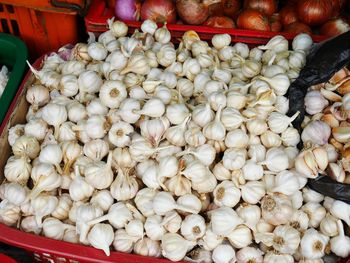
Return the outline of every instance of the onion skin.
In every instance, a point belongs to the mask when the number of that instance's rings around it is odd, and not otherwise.
[[[140,15],[141,3],[139,0],[116,0],[115,3],[115,14],[118,19],[126,21],[137,21],[140,19]]]
[[[175,5],[172,0],[147,0],[142,4],[141,11],[141,19],[144,20],[149,19],[154,21],[158,23],[175,23],[176,21],[176,9]]]
[[[338,18],[337,19],[333,19],[327,22],[321,27],[320,31],[321,35],[324,35],[330,37],[336,36],[340,34],[344,33],[350,30],[350,26],[344,19]]]
[[[177,0],[176,2],[176,6],[177,12],[182,21],[188,24],[193,25],[199,25],[206,21],[209,15],[209,6],[216,3],[220,2],[220,0],[206,0],[202,1],[198,0]]]
[[[296,22],[298,22],[298,16],[297,11],[295,6],[288,5],[288,6],[283,7],[280,11],[280,16],[281,22],[283,26],[287,26],[289,24]]]
[[[334,0],[333,3],[334,1],[333,5],[333,9],[332,18],[337,18],[339,15],[346,2],[346,0]]]
[[[241,1],[239,0],[223,0],[222,3],[223,8],[224,10],[224,14],[229,17],[233,17],[237,14],[241,7]]]
[[[209,12],[210,16],[227,16],[232,18],[233,17],[238,13],[241,7],[241,1],[239,0],[221,0],[221,2],[209,6]]]
[[[280,14],[278,13],[276,13],[272,15],[270,19],[270,23],[271,31],[274,32],[280,32],[282,29],[282,25],[280,19]]]
[[[235,24],[233,20],[227,17],[223,16],[214,16],[212,17],[211,17],[206,21],[203,24],[203,25],[217,28],[235,28]]]
[[[300,22],[295,22],[288,25],[284,28],[284,31],[287,32],[296,34],[305,33],[311,35],[312,35],[312,31],[310,27],[307,25]]]
[[[237,20],[237,27],[242,29],[257,30],[266,31],[270,31],[270,27],[268,19],[265,15],[258,11],[254,10],[244,10],[239,16]]]
[[[251,9],[259,11],[264,14],[270,17],[272,15],[277,11],[277,4],[275,0],[245,0],[244,3],[244,9]]]
[[[333,6],[332,1],[326,0],[300,0],[298,3],[297,7],[298,15],[299,18],[302,22],[311,26],[315,26],[320,25],[324,23],[329,20],[332,16],[333,10]]]

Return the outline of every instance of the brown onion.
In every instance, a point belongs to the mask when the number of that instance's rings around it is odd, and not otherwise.
[[[338,19],[333,19],[327,22],[321,27],[320,32],[321,34],[326,36],[331,37],[344,33],[350,30],[350,26],[345,20],[341,18],[336,18]]]
[[[195,25],[199,25],[206,21],[209,15],[209,6],[216,3],[220,2],[220,0],[202,0],[204,1],[198,0],[177,0],[176,2],[176,6],[178,14],[183,21],[188,24]]]
[[[235,24],[233,20],[227,17],[223,16],[212,16],[214,17],[210,17],[207,21],[205,21],[203,25],[208,26],[219,28],[235,28]]]
[[[280,21],[280,14],[278,13],[276,13],[272,15],[270,19],[270,23],[271,31],[276,32],[277,32],[281,31],[282,27],[282,25]]]
[[[236,15],[240,9],[241,5],[241,1],[239,0],[223,0],[222,3],[222,7],[224,11],[224,14],[229,17],[232,17]]]
[[[240,9],[241,5],[241,1],[239,0],[221,0],[221,2],[209,6],[209,10],[210,16],[222,16],[224,15],[229,17],[233,17],[237,14]]]
[[[270,16],[277,11],[277,4],[275,0],[245,0],[244,3],[244,8],[247,9],[251,9],[259,11],[264,14],[268,16]]]
[[[285,32],[293,33],[295,34],[306,33],[310,35],[312,34],[312,32],[311,28],[307,25],[300,22],[295,22],[286,26],[284,29]]]
[[[256,10],[244,10],[239,16],[237,20],[237,24],[238,28],[256,30],[266,31],[270,31],[270,27],[268,19],[265,15],[260,12]]]
[[[297,7],[299,19],[303,22],[311,26],[320,25],[324,23],[329,20],[332,16],[333,10],[332,1],[326,0],[299,0],[298,3]]]
[[[158,23],[165,23],[163,22],[171,23],[175,23],[176,21],[176,10],[175,5],[172,0],[147,0],[142,4],[141,11],[141,19],[144,20],[149,19],[154,21]]]
[[[333,10],[332,17],[335,18],[339,16],[339,14],[344,6],[346,2],[346,0],[334,0],[333,3]]]
[[[291,5],[290,5],[283,7],[280,11],[280,16],[282,25],[285,26],[286,26],[291,23],[296,22],[298,21],[298,17],[296,7]]]
[[[222,7],[222,3],[223,1],[219,2],[221,3],[216,3],[209,6],[209,15],[212,16],[222,16],[224,15],[224,11]]]

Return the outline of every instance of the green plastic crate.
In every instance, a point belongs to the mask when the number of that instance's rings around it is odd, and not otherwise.
[[[22,78],[27,66],[26,61],[28,57],[28,53],[26,45],[18,38],[14,36],[4,33],[0,33],[0,65],[4,65],[8,68],[9,72],[9,79],[2,95],[0,98],[0,124],[1,124],[12,101],[22,80]]]

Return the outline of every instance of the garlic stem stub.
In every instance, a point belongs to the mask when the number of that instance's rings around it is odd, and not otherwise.
[[[108,30],[96,38],[91,33],[88,43],[77,43],[65,61],[56,52],[46,57],[40,70],[30,67],[37,79],[27,90],[26,99],[30,106],[26,116],[26,122],[10,128],[8,139],[12,152],[4,168],[5,181],[0,185],[0,222],[9,226],[17,226],[22,230],[55,239],[94,247],[114,259],[112,250],[152,257],[163,257],[173,261],[228,263],[323,261],[329,250],[339,257],[348,257],[350,242],[343,225],[349,225],[350,205],[327,198],[305,187],[308,178],[316,178],[319,173],[328,173],[338,181],[349,182],[348,116],[350,107],[347,92],[349,71],[343,70],[326,85],[311,88],[305,100],[308,115],[301,135],[292,123],[300,115],[287,116],[289,102],[286,95],[290,84],[299,74],[313,41],[303,33],[294,39],[289,51],[289,41],[282,36],[273,37],[266,45],[251,48],[245,43],[233,43],[230,34],[216,34],[210,42],[203,41],[195,31],[186,31],[177,46],[171,42],[172,36],[165,23],[161,28],[151,20],[144,20],[140,29],[128,36],[128,27],[124,22],[109,19]],[[297,147],[301,139],[305,148],[300,152]]]

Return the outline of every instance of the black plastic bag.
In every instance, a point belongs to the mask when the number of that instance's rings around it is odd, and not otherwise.
[[[293,123],[294,127],[301,133],[301,124],[305,115],[304,100],[307,90],[310,86],[322,83],[327,81],[338,71],[350,63],[350,30],[348,32],[314,46],[308,54],[305,67],[301,71],[299,76],[291,85],[288,92],[289,102],[289,109],[288,116],[291,116],[298,111],[300,112],[299,116]],[[322,194],[338,200],[344,201],[350,204],[350,185],[339,183],[326,176],[319,176],[317,179],[308,179],[308,184],[310,188]],[[302,144],[298,144],[298,148],[302,149]]]

